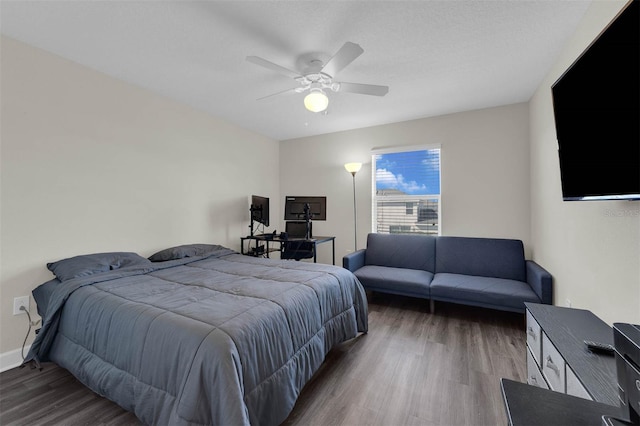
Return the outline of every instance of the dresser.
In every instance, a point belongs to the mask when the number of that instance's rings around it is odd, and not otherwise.
[[[624,412],[619,405],[615,356],[593,353],[587,349],[584,339],[613,345],[613,329],[589,311],[541,304],[525,303],[526,308],[527,358],[527,384],[501,378],[501,387],[509,426],[551,425],[574,426],[602,426],[602,415],[624,418]]]
[[[593,353],[584,345],[584,339],[613,345],[613,329],[591,312],[586,310],[567,308],[541,304],[525,303],[526,308],[527,358],[527,381],[530,385],[614,406],[619,406],[615,357],[610,355]]]

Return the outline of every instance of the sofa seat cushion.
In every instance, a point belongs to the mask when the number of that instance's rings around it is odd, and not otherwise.
[[[445,273],[436,273],[432,282],[430,289],[432,298],[437,299],[467,301],[483,305],[494,305],[507,307],[515,309],[524,309],[524,302],[542,303],[538,297],[526,282],[508,279]]]
[[[429,285],[433,278],[433,274],[429,271],[391,267],[371,265],[365,265],[354,273],[366,289],[374,291],[379,291],[409,295],[425,298],[429,298]]]

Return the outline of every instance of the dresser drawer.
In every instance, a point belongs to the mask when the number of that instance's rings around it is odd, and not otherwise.
[[[526,322],[527,344],[530,349],[535,360],[540,365],[542,346],[541,331],[541,327],[528,310],[526,312]]]
[[[527,348],[527,384],[531,385],[546,389],[550,389],[549,388],[542,374],[539,369],[538,365],[534,359],[530,351]]]
[[[541,366],[542,372],[549,385],[550,389],[556,391],[564,393],[566,389],[565,382],[565,361],[546,335],[547,334],[542,333],[542,355]]]
[[[592,400],[592,398],[577,377],[571,368],[568,365],[566,368],[566,392],[567,394],[587,399]]]

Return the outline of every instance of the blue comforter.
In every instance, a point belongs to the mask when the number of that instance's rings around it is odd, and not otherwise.
[[[30,350],[27,361],[53,361],[70,371],[84,384],[134,413],[145,423],[163,425],[210,424],[279,424],[289,415],[303,386],[317,370],[332,347],[367,330],[367,303],[363,288],[351,272],[336,266],[246,257],[224,248],[210,255],[129,267],[61,282],[51,294],[42,328]]]

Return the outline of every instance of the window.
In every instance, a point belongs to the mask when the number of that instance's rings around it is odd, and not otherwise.
[[[417,233],[439,235],[441,211],[440,195],[440,147],[413,147],[404,149],[386,150],[377,150],[372,153],[373,186],[374,190],[373,201],[373,232],[382,233]]]

